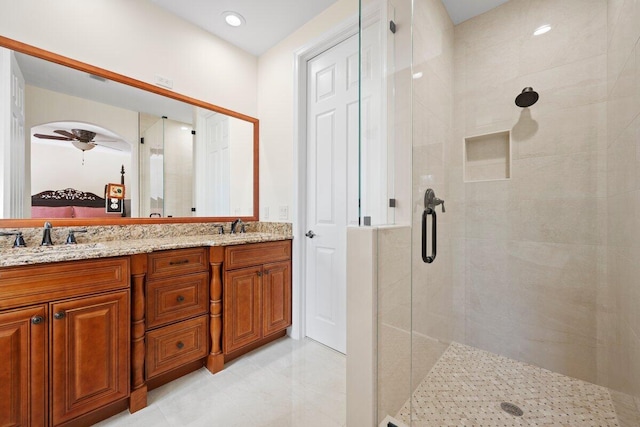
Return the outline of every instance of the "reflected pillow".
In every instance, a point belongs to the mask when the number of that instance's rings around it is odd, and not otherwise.
[[[73,206],[74,218],[89,218],[112,217],[121,217],[121,213],[106,213],[104,207],[85,207]]]
[[[42,206],[31,206],[31,218],[73,218],[73,207],[69,206],[52,207]]]

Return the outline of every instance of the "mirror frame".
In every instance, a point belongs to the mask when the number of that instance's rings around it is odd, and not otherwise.
[[[6,48],[101,77],[113,81],[199,107],[227,115],[253,124],[253,216],[239,216],[244,221],[259,221],[259,120],[255,118],[178,93],[138,80],[32,46],[0,35],[0,47]],[[47,219],[43,218],[33,219],[0,219],[0,228],[41,227],[44,221],[54,222],[59,226],[88,226],[111,225],[154,224],[220,222],[230,222],[239,217],[222,217],[215,217],[126,218],[95,218],[71,219],[55,218]]]

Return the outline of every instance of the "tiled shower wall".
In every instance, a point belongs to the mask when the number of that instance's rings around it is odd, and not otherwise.
[[[464,343],[594,383],[597,378],[597,295],[605,276],[606,152],[606,56],[607,0],[512,0],[497,8],[455,27],[455,110],[453,146],[458,148],[466,137],[508,130],[511,134],[511,179],[464,183],[457,155],[453,160],[452,192],[462,203],[464,225],[456,228],[457,235],[464,236]],[[518,108],[513,101],[523,88],[531,86],[541,95],[538,103],[527,109]],[[552,25],[552,31],[539,36],[533,36],[534,30],[544,24]]]
[[[640,262],[640,159],[640,0],[609,0],[608,20],[608,115],[607,174],[607,209],[608,213],[607,230],[607,281],[600,294],[599,307],[599,338],[602,345],[598,354],[598,364],[599,382],[612,388],[640,397]]]

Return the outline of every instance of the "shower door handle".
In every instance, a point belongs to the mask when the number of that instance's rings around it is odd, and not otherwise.
[[[431,208],[425,208],[422,215],[422,258],[424,262],[428,264],[433,263],[436,257],[437,253],[437,216],[435,210]],[[427,254],[427,217],[432,214],[432,229],[431,233],[432,249],[432,253],[429,257]]]

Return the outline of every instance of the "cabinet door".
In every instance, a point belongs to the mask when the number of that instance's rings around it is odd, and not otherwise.
[[[263,331],[265,336],[281,331],[291,325],[291,276],[290,261],[268,264],[264,265],[263,286]]]
[[[224,318],[224,353],[227,354],[244,346],[258,340],[262,337],[261,328],[261,285],[262,267],[258,266],[225,272],[224,288],[223,292],[224,298],[223,314]]]
[[[47,324],[45,320],[45,306],[34,307],[0,313],[0,385],[0,426],[44,426],[46,417],[45,394],[46,387],[45,376],[47,355],[46,350]]]
[[[51,376],[52,380],[52,424],[57,425],[116,401],[127,397],[129,390],[129,359],[128,355],[129,331],[129,290],[66,301],[51,304],[52,340]]]

